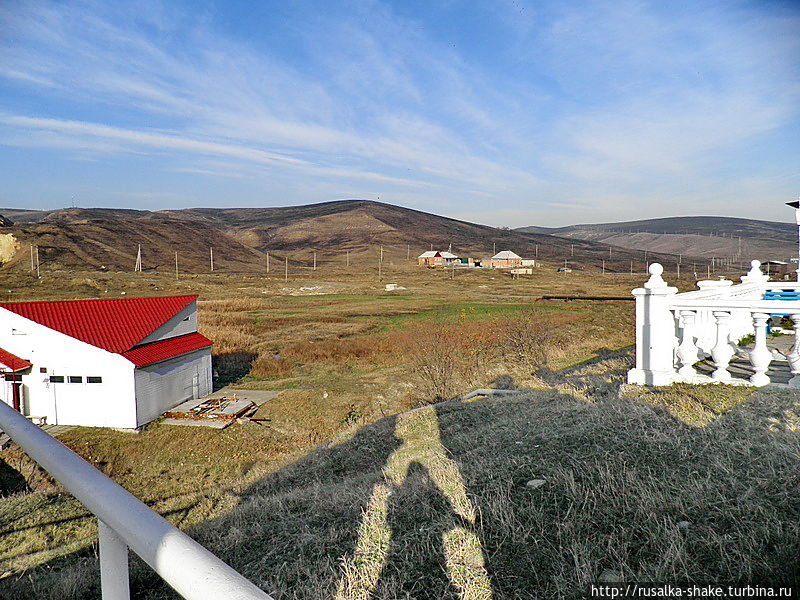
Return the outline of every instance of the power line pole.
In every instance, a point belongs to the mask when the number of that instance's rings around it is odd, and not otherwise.
[[[215,271],[214,270],[214,262],[213,251],[213,247],[211,247],[210,250],[210,264],[211,272]]]
[[[30,244],[30,269],[32,273],[35,269],[34,252],[34,248],[33,244]]]
[[[410,244],[407,244],[407,261],[410,261]]]
[[[269,273],[270,271],[270,258],[268,250],[266,253],[266,273]]]
[[[175,278],[177,282],[178,280],[178,253],[176,250],[175,255]]]
[[[382,272],[383,252],[383,248],[381,245],[380,250],[379,267],[378,276],[379,282],[382,278]]]
[[[317,259],[316,261],[317,254],[315,249],[313,252],[313,270],[316,271],[317,265]]]
[[[40,277],[40,265],[39,256],[38,243],[35,247],[35,254],[36,274],[38,280]]]
[[[285,281],[288,281],[288,256],[285,255],[284,261],[285,263]]]
[[[141,244],[138,245],[137,256],[134,271],[137,272],[141,272],[142,270],[141,248]]]

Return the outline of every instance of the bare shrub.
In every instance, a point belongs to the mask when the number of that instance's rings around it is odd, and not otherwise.
[[[449,399],[457,395],[461,388],[476,381],[479,371],[479,356],[482,350],[474,344],[474,336],[468,334],[465,326],[453,327],[438,325],[415,329],[413,335],[407,336],[406,347],[413,372],[419,383],[420,391],[428,398],[435,400]]]
[[[497,331],[495,342],[497,348],[503,357],[532,371],[538,369],[546,364],[555,345],[559,344],[559,337],[552,326],[535,317],[526,316],[510,320],[506,320],[496,323]]]

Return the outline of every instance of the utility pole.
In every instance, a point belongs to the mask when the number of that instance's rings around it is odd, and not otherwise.
[[[270,259],[269,252],[266,252],[266,273],[269,273],[270,271]]]
[[[603,258],[602,263],[602,273],[605,274],[605,261]]]
[[[315,249],[313,252],[313,270],[316,271],[317,265],[316,263],[318,262],[316,260],[317,254]]]
[[[32,273],[35,269],[34,254],[34,248],[33,244],[30,244],[30,269]]]
[[[141,272],[142,270],[141,250],[141,246],[140,244],[138,245],[137,256],[134,271],[137,272]]]
[[[633,260],[631,260],[630,263],[630,274],[633,275]]]
[[[536,244],[535,247],[535,258],[538,258],[538,244]]]
[[[214,270],[214,262],[213,251],[213,247],[211,247],[210,250],[210,264],[211,272],[215,271]]]
[[[574,244],[571,244],[571,257],[574,257]]]
[[[285,281],[288,281],[288,256],[285,255],[284,261],[285,265]]]
[[[410,244],[407,244],[407,261],[411,260],[410,259]]]
[[[178,280],[178,253],[176,250],[175,255],[175,276],[177,282]]]
[[[496,255],[496,242],[493,242],[493,256]]]
[[[380,250],[379,267],[378,276],[379,282],[382,278],[382,272],[383,252],[383,248],[384,247],[380,246]]]
[[[36,274],[38,280],[40,277],[40,265],[39,256],[38,243],[35,247],[35,254]]]
[[[680,279],[680,268],[681,264],[679,261],[677,264],[677,278]]]

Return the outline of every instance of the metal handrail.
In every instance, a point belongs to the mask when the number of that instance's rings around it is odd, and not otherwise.
[[[174,589],[187,600],[273,600],[271,597],[194,540],[171,524],[119,485],[92,466],[63,444],[40,429],[11,407],[0,400],[0,428],[8,435],[33,459],[56,479],[99,519],[101,583],[103,590],[103,600],[125,600],[129,599],[127,546],[139,556]]]

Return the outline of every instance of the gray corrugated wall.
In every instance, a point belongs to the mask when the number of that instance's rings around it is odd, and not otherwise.
[[[211,372],[211,348],[205,348],[171,359],[135,369],[135,382],[137,409],[137,424],[142,425],[160,416],[164,412],[186,400],[195,397],[202,397],[211,393],[212,389]]]

